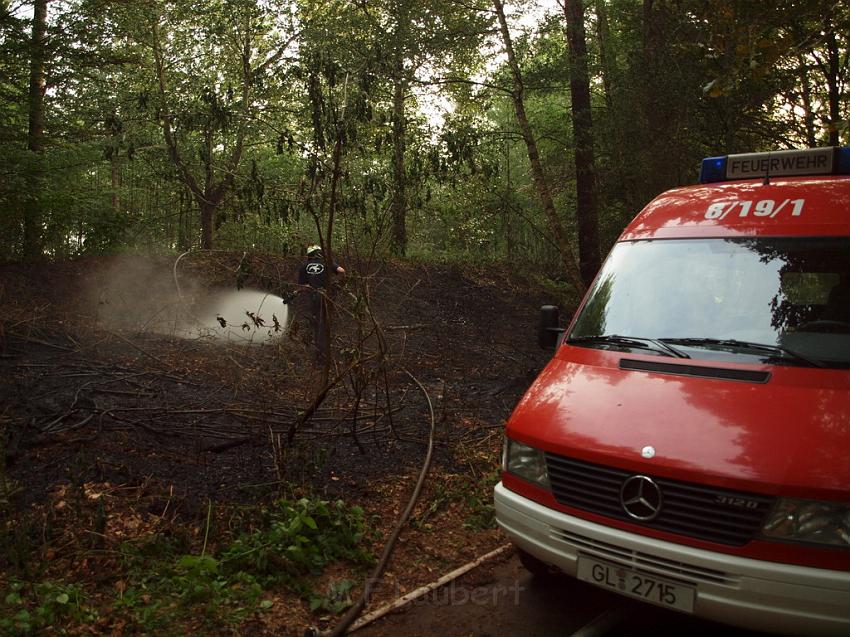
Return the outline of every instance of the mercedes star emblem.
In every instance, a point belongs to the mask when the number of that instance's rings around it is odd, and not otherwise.
[[[625,480],[621,488],[620,493],[621,504],[624,510],[630,517],[645,522],[654,519],[661,510],[663,497],[660,488],[651,478],[643,475],[635,475]]]

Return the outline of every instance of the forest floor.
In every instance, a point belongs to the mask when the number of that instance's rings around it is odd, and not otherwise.
[[[536,277],[498,268],[349,262],[334,295],[334,352],[328,378],[339,379],[313,416],[293,429],[322,386],[322,368],[314,362],[309,328],[299,317],[282,338],[264,339],[287,331],[284,306],[271,296],[260,320],[242,310],[226,317],[232,337],[185,331],[185,314],[194,314],[218,292],[242,286],[281,295],[290,289],[298,262],[288,258],[215,252],[182,258],[116,256],[30,266],[0,266],[0,634],[215,634],[300,635],[307,626],[329,627],[357,594],[410,495],[425,454],[433,410],[436,426],[434,462],[423,491],[370,608],[377,607],[505,543],[493,522],[491,490],[497,479],[504,420],[550,355],[535,346],[537,308],[558,294]],[[246,345],[243,334],[257,338]]]

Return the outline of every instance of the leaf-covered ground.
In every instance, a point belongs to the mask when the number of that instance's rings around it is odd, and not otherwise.
[[[436,420],[436,458],[425,489],[375,598],[376,605],[432,580],[504,542],[493,526],[490,491],[496,479],[502,423],[547,357],[534,344],[537,307],[557,295],[534,278],[500,268],[345,262],[349,272],[334,294],[334,355],[329,378],[340,378],[316,413],[291,436],[293,424],[311,403],[323,382],[299,299],[294,302],[295,326],[286,336],[260,345],[185,335],[182,326],[212,292],[244,286],[277,294],[291,291],[297,261],[269,256],[210,253],[188,255],[175,267],[174,259],[126,256],[0,269],[0,427],[3,449],[0,477],[0,632],[91,634],[301,634],[305,626],[331,624],[359,588],[411,491],[424,454],[432,405]],[[277,322],[266,316],[263,326],[238,316],[237,330],[274,332]],[[272,309],[285,328],[284,311]]]

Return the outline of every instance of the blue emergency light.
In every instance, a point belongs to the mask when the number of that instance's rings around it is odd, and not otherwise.
[[[706,183],[743,179],[785,176],[825,175],[834,174],[850,174],[850,147],[828,147],[820,148],[741,154],[705,158],[702,162],[699,182]]]

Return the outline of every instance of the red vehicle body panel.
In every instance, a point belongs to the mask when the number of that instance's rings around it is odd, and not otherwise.
[[[666,363],[770,372],[770,382],[761,384],[620,369],[620,359],[658,361],[657,356],[562,345],[519,404],[507,424],[506,436],[546,451],[640,473],[768,495],[846,502],[850,493],[850,370],[675,359],[664,359]],[[651,202],[622,233],[620,240],[762,236],[850,236],[850,176],[829,176],[773,179],[769,185],[760,180],[692,186],[668,191]],[[567,507],[557,503],[551,493],[503,471],[503,485],[550,508],[613,527],[682,544],[757,559],[850,571],[850,550],[755,539],[744,546],[733,547],[677,535]],[[772,209],[787,201],[774,216],[743,214],[740,202],[774,201]],[[640,456],[644,445],[653,445],[657,454],[649,460]],[[728,214],[716,219],[706,212],[717,205]],[[795,216],[793,202],[804,200]]]
[[[777,485],[782,485],[782,496],[836,500],[850,492],[850,371],[773,366],[771,381],[750,392],[751,384],[722,380],[618,369],[620,358],[657,361],[657,356],[629,354],[564,345],[548,365],[515,410],[510,431],[521,442],[554,452],[582,450],[581,459],[603,464],[617,458],[622,469],[653,472],[657,475],[681,480],[685,474],[698,475],[700,482],[720,487],[777,495]],[[765,369],[763,365],[713,364],[720,368]],[[650,461],[641,457],[640,450],[651,443],[657,454]],[[700,366],[712,367],[707,361],[700,361]]]
[[[667,191],[650,202],[621,235],[620,240],[750,236],[847,236],[850,225],[850,176],[773,178],[768,185],[761,180],[754,180],[690,186]],[[735,203],[743,201],[757,202],[770,199],[775,202],[776,216],[758,216],[750,209],[744,217],[740,207],[734,208]],[[725,203],[733,207],[722,219],[705,218],[710,205]],[[797,216],[794,215],[794,202],[803,199],[805,204]]]

